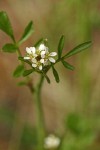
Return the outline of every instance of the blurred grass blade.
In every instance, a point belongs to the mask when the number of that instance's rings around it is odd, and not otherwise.
[[[3,52],[13,53],[17,51],[18,47],[17,49],[17,46],[11,43],[9,43],[5,44],[2,48]]]
[[[35,70],[33,69],[28,69],[30,70],[25,70],[23,73],[23,75],[24,77],[29,75],[30,74]]]
[[[31,20],[28,25],[27,25],[21,38],[18,43],[20,44],[27,40],[32,34],[34,30],[33,26],[33,22]]]
[[[60,79],[59,81],[59,76],[56,70],[52,64],[52,68],[53,74],[57,83],[59,83]]]
[[[63,58],[66,58],[71,57],[71,56],[76,54],[90,47],[92,43],[91,41],[87,42],[86,42],[79,45],[67,53]]]
[[[24,81],[20,81],[20,83],[19,81],[17,85],[20,86],[25,86],[27,83]]]
[[[38,47],[44,40],[42,37],[41,39],[37,41],[34,45],[34,47]]]
[[[82,120],[82,119],[78,114],[70,113],[67,117],[66,121],[66,125],[69,129],[70,131],[77,135],[80,134],[81,130],[80,128],[81,126],[80,127]]]
[[[71,65],[67,62],[63,60],[61,61],[65,68],[69,69],[70,70],[74,70],[75,69],[74,66]]]
[[[59,42],[58,47],[58,59],[61,58],[62,52],[64,45],[65,39],[64,35],[62,35]]]
[[[28,60],[26,60],[22,57],[18,57],[19,60],[25,62],[31,66],[32,66],[32,63]]]
[[[0,13],[0,29],[4,32],[11,37],[11,38],[15,43],[15,41],[12,28],[11,24],[6,12],[2,11]]]
[[[24,70],[24,66],[23,65],[19,65],[19,67],[18,65],[13,74],[14,77],[19,77],[23,75]]]

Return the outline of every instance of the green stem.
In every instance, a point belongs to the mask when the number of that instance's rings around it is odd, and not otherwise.
[[[22,57],[22,55],[19,48],[17,49],[18,57]]]
[[[40,80],[35,89],[35,92],[33,93],[34,95],[36,108],[37,122],[37,141],[38,139],[37,143],[38,141],[37,150],[43,150],[44,149],[43,146],[45,134],[44,121],[43,112],[41,100],[41,91],[44,79],[44,78],[41,74],[41,76]]]

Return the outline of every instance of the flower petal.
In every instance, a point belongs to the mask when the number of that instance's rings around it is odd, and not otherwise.
[[[43,54],[42,53],[41,58],[45,58],[45,55]]]
[[[44,63],[44,59],[41,59],[40,62],[43,63]]]
[[[45,60],[44,65],[45,66],[49,65],[49,61],[47,60]]]
[[[37,63],[37,61],[34,57],[32,60],[33,63]]]
[[[35,47],[30,47],[31,52],[34,54],[36,51]]]
[[[41,55],[44,55],[46,52],[45,51],[41,51]]]
[[[39,47],[40,52],[41,51],[46,49],[46,46],[43,44],[42,43]]]
[[[23,58],[26,60],[29,60],[31,58],[27,56]]]
[[[33,54],[33,57],[37,57],[38,56],[35,52],[35,54]]]
[[[32,67],[36,68],[37,66],[38,65],[34,63],[33,62]]]
[[[56,56],[58,54],[56,52],[52,52],[48,55],[51,56]]]
[[[42,70],[42,65],[40,65],[39,68],[39,70]]]
[[[51,57],[49,57],[49,61],[53,63],[55,63],[55,59]]]
[[[26,51],[29,55],[30,54],[32,53],[30,48],[26,47]]]
[[[45,51],[41,51],[41,58],[45,58],[45,54],[46,52]]]
[[[47,46],[45,50],[46,52],[47,54],[49,52],[49,48]]]

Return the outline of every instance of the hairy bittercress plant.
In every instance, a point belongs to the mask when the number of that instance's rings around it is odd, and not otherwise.
[[[7,43],[2,47],[2,51],[4,52],[13,53],[17,53],[18,58],[20,62],[20,65],[17,66],[13,74],[14,77],[19,77],[23,76],[24,78],[24,80],[17,84],[22,85],[27,85],[29,88],[32,94],[33,96],[34,94],[34,100],[36,105],[37,123],[37,138],[38,143],[37,146],[37,150],[42,150],[50,147],[51,149],[53,146],[55,147],[60,145],[60,139],[55,137],[54,135],[47,138],[46,137],[46,132],[44,124],[45,124],[44,118],[41,101],[41,90],[43,83],[43,82],[45,78],[49,84],[50,82],[50,80],[48,76],[47,77],[47,73],[51,68],[56,82],[60,82],[59,77],[57,70],[55,68],[55,64],[59,63],[58,62],[62,63],[65,68],[72,70],[74,70],[74,67],[65,60],[65,59],[74,55],[90,47],[91,45],[91,41],[83,43],[74,48],[66,54],[63,57],[62,55],[62,51],[64,47],[65,37],[62,35],[59,41],[57,52],[51,52],[46,44],[44,44],[48,41],[44,39],[41,39],[35,44],[30,47],[26,47],[26,55],[24,56],[22,56],[20,48],[19,48],[21,44],[27,40],[32,34],[34,31],[33,23],[31,20],[29,23],[26,27],[21,37],[18,41],[16,41],[10,21],[6,13],[6,12],[1,11],[3,12],[0,12],[0,29],[4,32],[10,37],[12,41],[11,43]],[[29,75],[33,73],[36,72],[39,74],[40,74],[40,79],[39,83],[35,86],[33,84]],[[29,66],[29,69],[26,69],[26,64],[30,65]],[[44,142],[45,140],[45,144]]]

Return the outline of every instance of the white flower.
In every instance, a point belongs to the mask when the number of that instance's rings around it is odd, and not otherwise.
[[[43,44],[39,44],[41,45],[37,48],[33,47],[28,48],[27,46],[26,48],[27,56],[24,57],[25,60],[30,60],[32,63],[32,67],[38,69],[38,70],[42,70],[44,66],[46,66],[50,64],[50,62],[53,63],[57,62],[56,61],[53,57],[57,55],[57,54],[58,53],[54,52],[49,53],[49,51],[48,47],[47,47]]]
[[[35,47],[29,47],[31,48],[26,47],[26,52],[30,54],[35,54],[35,50],[36,51]]]
[[[35,47],[29,47],[31,48],[26,47],[27,56],[23,58],[26,60],[33,59],[31,58],[37,57],[36,51]]]
[[[60,139],[54,135],[52,134],[49,135],[49,136],[45,138],[44,144],[44,148],[48,149],[57,148],[58,147],[60,143]]]
[[[42,43],[39,47],[40,52],[41,51],[44,50],[45,51],[46,50],[46,46],[43,44]]]

